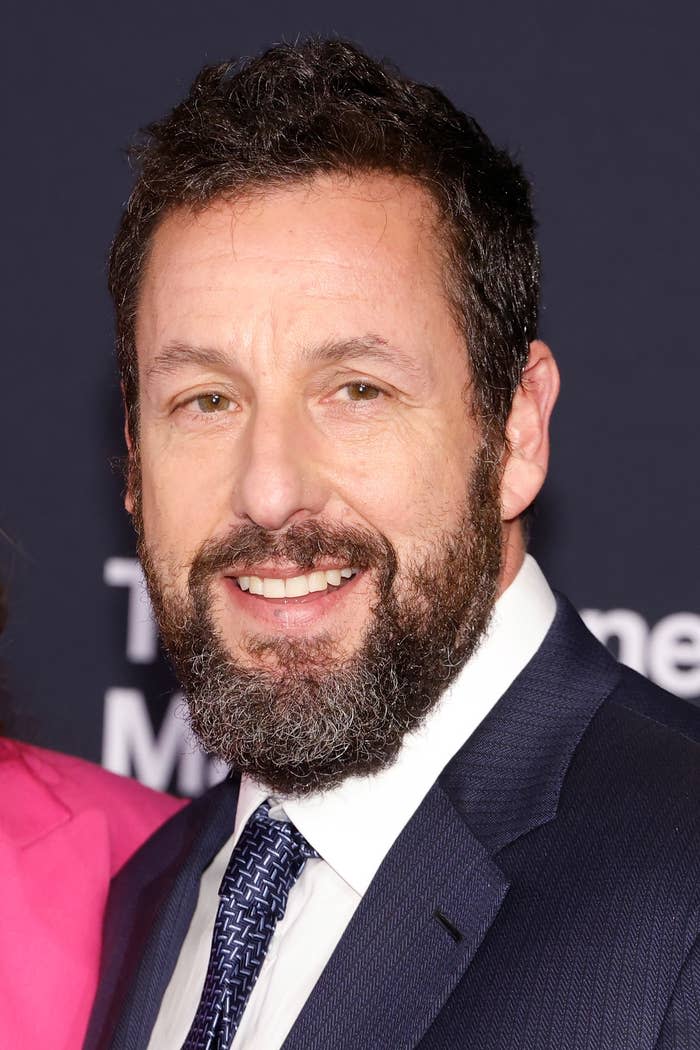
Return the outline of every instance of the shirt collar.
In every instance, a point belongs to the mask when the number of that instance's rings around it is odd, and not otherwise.
[[[278,799],[286,814],[321,856],[360,897],[364,894],[389,849],[449,760],[458,751],[539,648],[554,618],[556,601],[536,561],[528,554],[515,578],[496,603],[490,624],[481,644],[419,728],[405,737],[395,763],[373,775],[350,777],[329,790],[303,797]],[[236,835],[269,791],[247,777],[242,778],[236,822]]]

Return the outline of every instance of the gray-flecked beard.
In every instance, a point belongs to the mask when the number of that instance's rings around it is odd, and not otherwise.
[[[396,551],[385,537],[371,531],[311,520],[275,534],[255,525],[240,526],[227,539],[206,542],[191,564],[186,598],[164,586],[140,527],[139,499],[136,512],[140,554],[161,635],[187,696],[192,727],[207,752],[283,794],[303,794],[328,787],[351,775],[373,773],[394,761],[405,734],[417,728],[477,646],[487,626],[496,598],[501,565],[501,529],[497,470],[487,447],[476,456],[461,522],[453,532],[442,534],[423,563],[399,568]],[[273,563],[276,557],[309,571],[323,559],[367,571],[376,582],[376,597],[362,643],[352,655],[339,659],[330,635],[307,640],[257,636],[244,639],[243,648],[250,661],[234,659],[220,636],[212,616],[212,580],[258,562]]]

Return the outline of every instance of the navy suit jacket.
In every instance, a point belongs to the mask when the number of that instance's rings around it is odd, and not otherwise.
[[[386,857],[285,1042],[287,1050],[700,1050],[700,711],[617,664],[588,632],[569,603],[559,598],[557,617],[539,651],[437,780]],[[144,1050],[196,903],[200,874],[232,832],[238,785],[228,780],[180,812],[151,838],[115,879],[106,918],[102,975],[86,1045],[89,1050]]]

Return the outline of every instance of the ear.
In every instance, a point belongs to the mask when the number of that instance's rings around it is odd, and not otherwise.
[[[505,522],[514,520],[531,504],[542,487],[547,471],[549,455],[549,420],[559,392],[559,371],[549,348],[543,341],[537,340],[530,344],[528,361],[514,398],[506,426],[507,451],[501,487],[502,517]]]
[[[124,413],[124,425],[123,430],[125,442],[127,450],[127,485],[124,498],[124,505],[127,512],[132,516],[134,509],[134,501],[132,489],[133,465],[134,445],[129,425],[129,418],[124,395],[124,387],[121,383],[123,409]]]

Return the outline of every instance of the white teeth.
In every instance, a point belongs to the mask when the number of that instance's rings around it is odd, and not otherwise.
[[[285,582],[283,579],[271,578],[263,578],[263,593],[266,598],[285,598]]]
[[[263,578],[251,575],[238,577],[237,581],[241,589],[255,595],[261,595],[267,598],[289,598],[305,596],[309,593],[325,591],[329,585],[336,587],[340,586],[342,580],[346,580],[356,575],[359,570],[351,568],[319,570],[308,574],[286,579],[278,578]]]
[[[327,584],[326,573],[322,571],[316,571],[309,574],[308,577],[309,592],[318,592],[326,590]]]
[[[284,583],[285,597],[299,597],[309,594],[309,589],[308,578],[304,575],[288,579]]]

